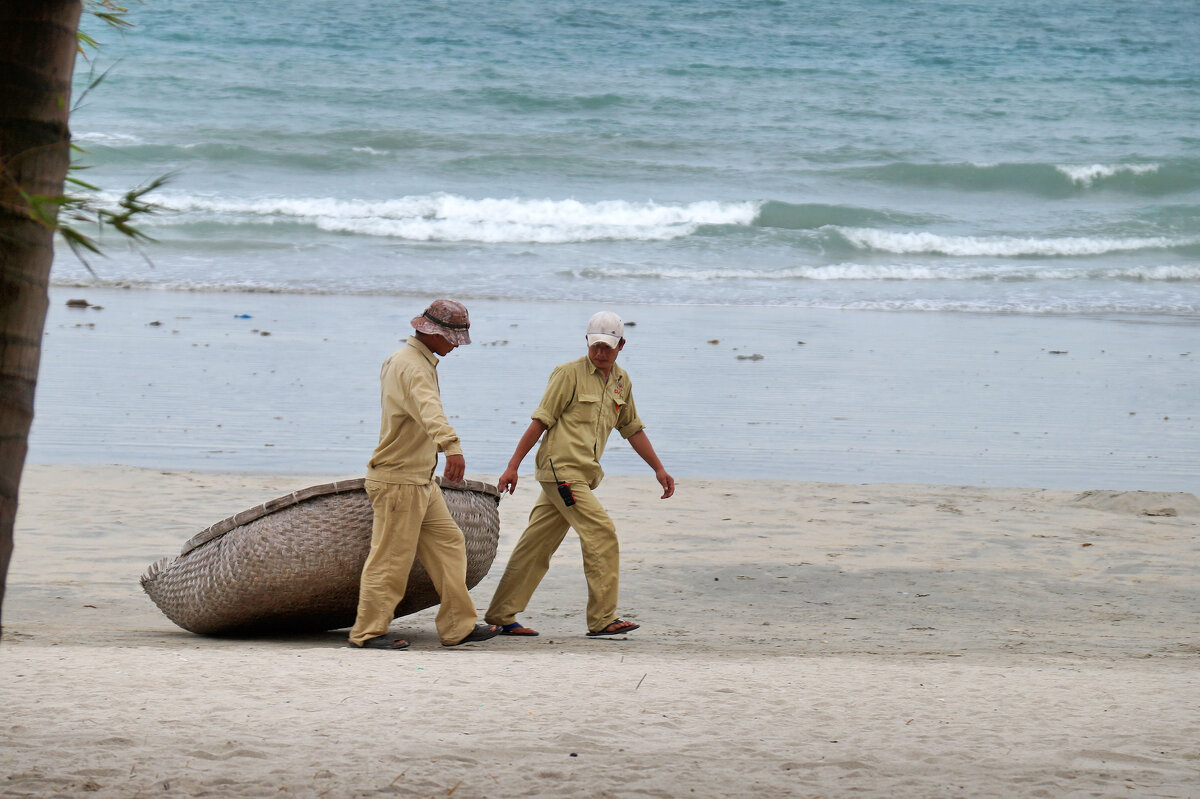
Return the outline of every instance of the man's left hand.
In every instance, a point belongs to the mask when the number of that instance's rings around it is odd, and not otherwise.
[[[664,469],[656,473],[656,478],[664,490],[661,499],[665,499],[669,498],[674,494],[675,488],[675,482],[672,476],[668,474]]]
[[[447,455],[443,476],[445,480],[451,483],[457,483],[463,480],[465,473],[465,460],[463,455],[459,454],[455,455]]]

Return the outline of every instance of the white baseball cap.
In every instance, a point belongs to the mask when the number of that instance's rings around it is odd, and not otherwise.
[[[602,311],[593,315],[588,322],[586,337],[589,347],[597,343],[603,343],[613,348],[617,347],[623,337],[624,325],[622,320],[617,314],[607,311]]]

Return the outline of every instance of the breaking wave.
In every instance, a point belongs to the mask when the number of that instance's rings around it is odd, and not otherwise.
[[[1129,163],[1054,164],[1050,163],[897,163],[845,168],[838,173],[855,179],[902,187],[945,188],[973,192],[1006,191],[1048,198],[1063,198],[1101,190],[1138,195],[1157,196],[1200,189],[1200,159],[1173,159],[1175,160]]]
[[[1006,266],[931,266],[920,264],[872,264],[842,263],[829,265],[809,265],[770,269],[731,268],[727,269],[712,268],[700,269],[628,267],[590,267],[571,271],[571,276],[594,279],[631,279],[707,281],[860,281],[868,282],[943,281],[995,281],[999,282],[1042,281],[1080,281],[1181,282],[1200,281],[1200,265],[1164,265],[1073,269],[1062,267],[1041,267],[1025,268]]]
[[[830,227],[828,231],[856,250],[908,255],[923,254],[968,257],[1055,257],[1094,256],[1115,253],[1163,251],[1196,245],[1200,238],[1144,237],[1068,237],[950,236],[924,232],[898,232],[866,228]]]
[[[652,241],[686,237],[705,225],[750,225],[758,212],[758,203],[705,201],[686,204],[616,201],[585,202],[569,200],[505,198],[473,199],[450,194],[434,194],[377,201],[310,198],[228,199],[166,194],[156,200],[165,210],[178,213],[177,221],[188,223],[216,221],[225,224],[299,224],[325,231],[427,242],[538,243],[547,244],[607,240]]]

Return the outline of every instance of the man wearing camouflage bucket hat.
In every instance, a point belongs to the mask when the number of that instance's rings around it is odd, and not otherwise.
[[[467,307],[453,300],[439,298],[411,322],[415,334],[383,363],[380,375],[382,420],[379,443],[368,464],[365,487],[374,511],[371,547],[362,571],[356,621],[348,637],[353,647],[398,650],[409,647],[406,641],[387,633],[396,608],[404,596],[414,559],[418,555],[441,600],[435,624],[444,647],[491,639],[500,631],[493,625],[477,624],[477,613],[466,586],[466,549],[463,535],[450,514],[434,477],[439,451],[447,454],[443,478],[452,484],[462,480],[466,469],[459,438],[443,412],[436,370],[440,357],[470,342]]]

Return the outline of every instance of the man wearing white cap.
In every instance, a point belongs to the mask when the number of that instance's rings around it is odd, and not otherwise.
[[[588,588],[587,618],[588,636],[622,635],[640,626],[617,616],[619,549],[615,525],[593,492],[604,476],[599,462],[612,429],[616,429],[654,472],[666,499],[673,495],[675,484],[655,453],[635,408],[629,375],[615,363],[625,344],[623,322],[615,312],[600,312],[591,317],[586,330],[587,356],[555,367],[541,401],[498,483],[499,491],[515,491],[518,467],[535,443],[542,439],[536,458],[536,478],[543,490],[531,511],[528,526],[517,543],[485,616],[485,620],[500,627],[502,635],[531,636],[539,634],[517,621],[549,567],[550,559],[572,526],[579,536]]]
[[[447,453],[443,479],[454,484],[464,479],[465,463],[458,435],[444,415],[436,371],[439,358],[470,342],[468,311],[460,302],[439,298],[410,323],[415,331],[404,346],[385,361],[381,370],[381,429],[379,443],[369,462],[365,485],[374,513],[371,547],[361,575],[357,617],[348,639],[353,647],[393,650],[407,649],[409,643],[387,632],[395,610],[405,594],[414,557],[419,557],[439,596],[440,606],[435,622],[442,645],[451,646],[489,639],[499,633],[495,626],[476,624],[477,612],[466,587],[466,552],[463,534],[449,513],[434,475],[440,451]]]

